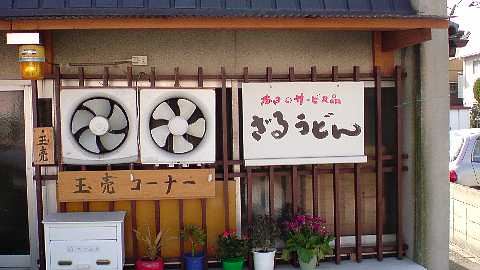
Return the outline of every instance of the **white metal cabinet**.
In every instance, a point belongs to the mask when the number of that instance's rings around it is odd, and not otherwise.
[[[122,270],[124,262],[124,224],[125,212],[119,212],[57,213],[48,215],[43,222],[45,227],[45,240],[46,262],[47,270]]]

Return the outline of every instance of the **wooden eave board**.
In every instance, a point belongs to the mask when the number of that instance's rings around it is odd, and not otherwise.
[[[96,29],[300,29],[323,30],[346,30],[369,31],[384,31],[401,30],[423,28],[448,28],[448,20],[439,18],[234,18],[176,17],[174,18],[112,18],[90,19],[34,19],[8,20],[0,21],[0,30],[15,31],[41,30]]]

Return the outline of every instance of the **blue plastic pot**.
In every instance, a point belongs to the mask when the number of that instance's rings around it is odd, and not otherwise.
[[[188,270],[203,270],[205,255],[201,252],[197,253],[193,257],[191,253],[188,253],[184,254],[185,269]]]

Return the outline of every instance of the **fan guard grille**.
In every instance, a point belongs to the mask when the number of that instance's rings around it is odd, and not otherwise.
[[[194,150],[201,142],[205,136],[206,126],[205,116],[197,104],[187,98],[181,97],[176,97],[165,100],[158,104],[153,111],[151,115],[149,124],[150,134],[152,138],[158,147],[170,153],[177,154],[185,154]]]
[[[83,150],[93,154],[106,154],[117,150],[125,141],[128,135],[129,127],[129,123],[127,114],[123,107],[117,102],[109,98],[101,97],[93,97],[83,101],[78,105],[73,114],[70,123],[70,130],[74,139]],[[95,118],[102,118],[108,121],[93,121],[97,123],[108,123],[108,127],[100,127],[105,131],[100,134],[95,135],[92,130],[92,120]]]

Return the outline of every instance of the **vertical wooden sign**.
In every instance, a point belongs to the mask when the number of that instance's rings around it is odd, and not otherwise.
[[[34,156],[33,161],[35,165],[51,165],[55,164],[54,153],[54,146],[53,127],[41,127],[39,128],[34,128],[33,137],[33,152]]]

